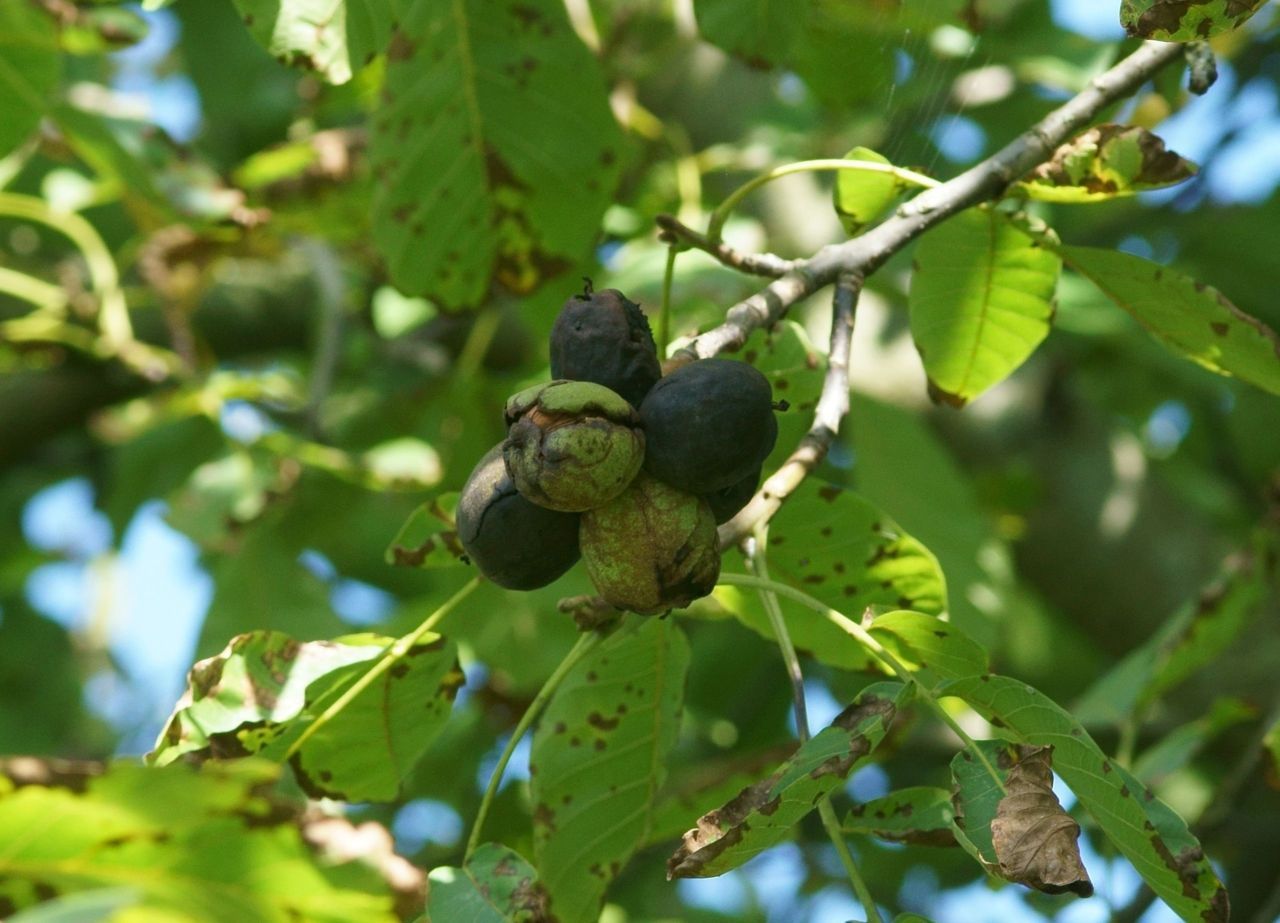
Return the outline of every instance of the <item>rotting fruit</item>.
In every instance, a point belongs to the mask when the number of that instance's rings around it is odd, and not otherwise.
[[[643,464],[645,438],[639,427],[639,415],[629,403],[604,386],[584,381],[554,381],[520,392],[508,400],[506,414],[509,430],[502,449],[508,471],[521,494],[538,505],[559,511],[578,512],[604,505],[627,488]]]
[[[587,569],[599,595],[613,607],[643,614],[656,614],[685,606],[713,590],[719,575],[720,559],[716,526],[710,506],[703,498],[675,489],[642,472],[625,492],[608,505],[581,515],[581,549]]]
[[[640,412],[646,436],[645,470],[663,482],[690,493],[705,495],[724,490],[745,479],[762,464],[777,440],[777,424],[774,416],[771,387],[766,376],[749,364],[733,360],[701,359],[680,367],[657,383],[642,402]]]
[[[550,340],[550,364],[552,378],[594,382],[612,390],[637,407],[662,375],[655,343],[647,319],[639,307],[614,288],[593,293],[588,285],[586,291],[567,299],[552,329]]]
[[[730,520],[745,507],[754,495],[761,481],[763,470],[762,466],[757,466],[755,470],[737,482],[725,488],[703,495],[713,513],[717,524],[721,524]]]
[[[579,558],[579,515],[551,510],[532,503],[519,493],[507,472],[500,443],[486,454],[471,473],[461,493],[456,514],[456,529],[464,550],[483,575],[494,583],[509,589],[532,590],[549,584],[566,572]]]

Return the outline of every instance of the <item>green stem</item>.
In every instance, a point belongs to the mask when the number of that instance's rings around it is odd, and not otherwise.
[[[0,266],[0,291],[35,305],[40,310],[60,316],[64,314],[67,304],[67,297],[62,288],[21,272],[6,268]]]
[[[747,196],[758,188],[780,177],[797,173],[845,170],[857,170],[891,175],[906,183],[924,188],[930,188],[940,185],[939,181],[919,173],[891,165],[870,161],[839,159],[817,159],[781,165],[752,178],[732,193],[712,212],[708,224],[707,237],[714,242],[718,242],[723,227],[733,209]]]
[[[913,685],[920,697],[939,719],[950,728],[988,772],[1001,791],[1005,790],[1002,778],[985,754],[940,703],[929,688],[923,685],[913,674],[858,623],[817,599],[788,585],[748,575],[721,573],[720,583],[770,590],[821,614],[854,638],[902,681]]]
[[[820,801],[818,808],[821,821],[833,843],[855,891],[867,914],[867,923],[884,923],[876,904],[865,881],[859,871],[844,839],[834,810],[828,797]]]
[[[810,738],[801,666],[774,591],[762,586],[757,588],[782,655],[792,684],[798,736],[802,744]],[[823,825],[846,870],[851,884],[867,915],[867,923],[883,923],[872,895],[857,867],[845,841],[828,794],[819,801],[818,810]],[[770,583],[765,552],[767,545],[767,523],[762,523],[755,528],[755,549],[750,559],[752,567],[762,581]]]
[[[668,249],[662,287],[657,348],[660,360],[665,359],[670,338],[671,297],[673,285],[675,263],[679,251],[677,246],[673,244]]]
[[[480,585],[481,577],[475,577],[426,618],[416,629],[398,639],[386,648],[371,668],[365,673],[315,719],[286,750],[281,761],[286,761],[296,754],[311,737],[341,712],[387,670],[411,651],[418,641],[429,632],[448,614]]]
[[[479,844],[484,822],[510,759],[523,736],[541,713],[561,683],[577,663],[598,644],[602,636],[594,631],[580,636],[577,641],[544,684],[533,701],[526,710],[511,735],[491,775],[476,816],[465,850],[464,862],[472,855]]]

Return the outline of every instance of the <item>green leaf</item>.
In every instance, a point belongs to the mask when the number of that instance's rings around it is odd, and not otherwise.
[[[1240,310],[1217,290],[1156,263],[1122,252],[1097,248],[1066,246],[1057,249],[1067,266],[1089,279],[1108,297],[1135,318],[1168,348],[1216,373],[1233,376],[1275,394],[1280,394],[1280,337],[1264,323]]]
[[[700,34],[708,41],[756,66],[772,66],[786,61],[793,45],[804,31],[809,0],[696,0],[694,8]]]
[[[385,561],[391,565],[429,569],[462,565],[461,557],[465,553],[455,531],[453,510],[456,506],[458,493],[452,492],[432,498],[419,505],[410,515],[385,552]]]
[[[1184,181],[1199,172],[1197,166],[1165,148],[1164,141],[1143,127],[1103,124],[1089,129],[1056,150],[1052,158],[1032,171],[1028,178],[1018,184],[1019,190],[1034,200],[1067,203],[1087,203],[1135,195],[1140,191],[1173,185]]]
[[[5,156],[24,142],[36,129],[40,119],[46,113],[48,100],[58,82],[60,71],[57,31],[53,17],[37,4],[26,2],[7,2],[0,5],[0,157]]]
[[[1133,764],[1133,772],[1145,784],[1158,785],[1166,778],[1184,767],[1214,738],[1229,728],[1256,717],[1257,710],[1236,698],[1220,698],[1214,702],[1208,713],[1197,719],[1177,727],[1140,754]]]
[[[870,684],[829,726],[799,747],[773,774],[742,790],[733,800],[699,818],[695,827],[685,834],[683,844],[667,862],[668,878],[713,877],[733,869],[784,839],[796,822],[815,809],[820,800],[843,783],[849,775],[879,744],[899,709],[910,699],[910,687],[888,681]]]
[[[374,202],[374,241],[388,264],[394,285],[405,294],[426,294],[447,308],[475,304],[489,292],[493,280],[518,293],[528,292],[584,255],[612,198],[623,142],[612,115],[599,65],[573,32],[559,0],[413,0],[390,41],[384,95],[372,122],[370,155],[379,183]]]
[[[346,0],[346,36],[348,56],[352,69],[356,71],[370,63],[376,55],[385,50],[391,33],[395,0]]]
[[[538,923],[547,919],[547,896],[532,866],[517,852],[499,844],[489,843],[479,846],[461,869],[446,866],[430,871],[425,923],[453,923],[460,920],[469,923]]]
[[[931,688],[942,681],[980,675],[989,670],[987,651],[953,625],[934,616],[912,611],[901,610],[882,614],[874,620],[868,630],[883,645],[908,667],[919,671],[918,679]]]
[[[376,661],[393,639],[359,634],[331,641],[300,643],[280,632],[258,631],[236,637],[221,654],[195,664],[189,676],[188,688],[149,758],[161,766],[191,754],[214,759],[256,753],[277,756]],[[395,799],[402,781],[449,717],[451,703],[462,681],[453,644],[436,635],[427,635],[308,740],[290,761],[300,783],[312,796],[357,801]]]
[[[937,614],[945,609],[946,593],[943,575],[933,554],[857,493],[810,478],[790,496],[771,523],[768,546],[769,564],[775,578],[794,585],[839,611],[858,614],[867,606],[883,605]]]
[[[1016,761],[1016,748],[1004,741],[978,740],[975,745],[985,762],[967,747],[955,754],[950,765],[954,791],[952,802],[954,821],[953,832],[957,840],[990,875],[999,876],[998,863],[990,825],[995,818],[1009,771]]]
[[[753,333],[742,352],[743,360],[753,365],[768,378],[776,401],[787,401],[788,409],[775,414],[779,432],[775,447],[763,466],[766,473],[781,465],[811,425],[813,411],[821,394],[825,365],[822,354],[814,345],[803,327],[794,321],[786,320],[771,328]]]
[[[353,70],[347,47],[347,0],[234,0],[237,9],[253,37],[274,58],[284,64],[303,68],[314,72],[329,83],[342,84],[351,79]]]
[[[1122,0],[1120,19],[1128,35],[1163,41],[1187,42],[1209,38],[1220,33],[1236,29],[1261,8],[1266,0]]]
[[[1053,310],[1052,303],[1061,261],[1002,213],[988,207],[964,211],[927,233],[917,249],[909,299],[911,332],[929,378],[931,395],[959,407],[1014,372],[1048,334]]]
[[[870,835],[894,842],[931,846],[956,846],[952,825],[954,815],[951,792],[941,788],[919,786],[899,789],[884,796],[855,806],[845,817],[842,828],[845,833]]]
[[[1194,838],[1179,817],[1107,757],[1072,715],[1029,685],[1005,676],[993,675],[957,680],[944,686],[939,694],[958,697],[1020,742],[1054,747],[1054,768],[1120,852],[1127,857],[1150,887],[1182,918],[1224,923],[1227,918],[1227,894]]]
[[[280,770],[271,764],[254,760],[207,765],[197,771],[184,763],[157,769],[122,763],[105,768],[97,764],[40,764],[29,758],[0,762],[0,866],[0,914],[6,915],[52,897],[127,885],[138,893],[137,903],[156,912],[189,914],[198,907],[200,919],[216,923],[242,923],[247,920],[281,923],[295,919],[323,921],[395,921],[389,887],[357,862],[322,862],[309,851],[300,829],[302,805],[271,796],[269,789]]]
[[[563,923],[597,920],[605,888],[647,836],[656,794],[665,777],[665,762],[678,733],[690,647],[680,629],[672,620],[646,619],[637,631],[615,633],[583,658],[565,679],[538,724],[533,737],[530,764],[536,866],[550,896],[552,914]]]
[[[853,237],[873,223],[894,201],[902,189],[900,181],[893,174],[852,169],[837,170],[834,191],[834,207],[847,234]],[[890,161],[882,155],[866,147],[855,147],[845,154],[843,160],[861,160],[890,166]]]
[[[1269,560],[1266,533],[1259,533],[1254,551],[1228,559],[1217,579],[1193,601],[1176,611],[1146,643],[1134,650],[1086,691],[1073,710],[1079,721],[1091,725],[1108,723],[1119,725],[1220,655],[1257,613],[1267,591],[1259,561]]]

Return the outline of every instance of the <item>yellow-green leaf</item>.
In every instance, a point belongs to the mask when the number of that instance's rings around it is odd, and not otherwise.
[[[837,170],[834,192],[834,207],[847,234],[855,236],[881,216],[897,197],[903,186],[892,173],[853,169]],[[882,155],[865,147],[855,147],[843,156],[847,160],[858,160],[890,166],[890,161]]]
[[[968,209],[928,233],[918,247],[909,298],[911,332],[929,378],[932,396],[959,407],[1014,372],[1048,334],[1053,311],[1052,300],[1060,270],[1060,258],[1002,214],[990,208]]]
[[[1116,304],[1129,313],[1165,345],[1215,373],[1234,376],[1270,392],[1280,394],[1280,337],[1262,321],[1243,312],[1216,289],[1161,265],[1124,252],[1088,247],[1064,246],[1057,249],[1067,266],[1089,279]]]

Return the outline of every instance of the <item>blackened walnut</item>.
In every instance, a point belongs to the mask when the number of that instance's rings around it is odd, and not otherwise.
[[[712,358],[694,361],[671,372],[654,386],[641,405],[640,412],[646,436],[645,470],[665,483],[691,493],[705,495],[724,490],[746,478],[762,464],[777,440],[777,425],[773,411],[771,386],[765,376],[752,366],[738,361]]]
[[[538,505],[565,512],[578,512],[604,505],[628,487],[643,463],[645,442],[636,410],[612,390],[588,381],[554,381],[527,389],[511,397],[506,404],[506,418],[510,428],[502,449],[508,471],[521,494]]]
[[[736,483],[718,491],[703,495],[712,510],[717,524],[725,523],[744,508],[754,495],[760,484],[763,470],[762,466],[758,466],[754,471]]]
[[[579,514],[553,511],[537,505],[520,495],[506,470],[501,443],[489,451],[475,467],[462,490],[456,513],[456,528],[464,550],[483,575],[494,583],[509,589],[530,590],[549,584],[568,570],[579,558]]]
[[[574,295],[567,299],[552,329],[550,340],[551,378],[594,382],[612,390],[637,407],[661,376],[661,370],[653,337],[647,319],[639,307],[616,289]]]
[[[718,578],[721,560],[713,514],[705,500],[671,487],[641,472],[627,490],[607,506],[581,514],[581,544],[584,561],[597,592],[610,606],[643,614],[655,614],[682,607],[712,591]]]

